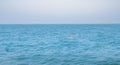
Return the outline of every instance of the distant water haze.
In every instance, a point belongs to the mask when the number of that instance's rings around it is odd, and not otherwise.
[[[112,24],[114,23],[119,24],[120,22],[120,4],[120,0],[42,0],[18,0],[1,0],[0,3],[0,24],[100,24],[105,24],[103,23]]]

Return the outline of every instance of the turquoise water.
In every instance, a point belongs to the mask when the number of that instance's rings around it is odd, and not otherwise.
[[[120,25],[115,24],[113,25],[86,25],[51,25],[19,25],[15,24],[17,25],[0,25],[0,65],[120,65]]]

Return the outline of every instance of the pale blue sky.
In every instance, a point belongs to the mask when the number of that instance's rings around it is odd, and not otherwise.
[[[96,23],[94,24],[105,23],[120,23],[120,0],[0,0],[0,24],[33,24],[50,24],[48,23],[55,24],[74,24],[91,24]]]

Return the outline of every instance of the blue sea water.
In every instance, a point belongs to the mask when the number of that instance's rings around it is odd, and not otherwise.
[[[77,25],[67,25],[63,24],[59,25],[55,24],[47,25],[40,24],[42,25],[21,25],[15,24],[17,25],[0,25],[0,65],[120,65],[120,24],[105,24],[101,25],[93,24],[89,25],[85,24]]]

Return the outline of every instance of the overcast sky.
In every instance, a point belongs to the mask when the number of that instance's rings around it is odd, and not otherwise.
[[[49,24],[49,23],[53,24],[57,24],[61,23],[66,24],[87,24],[91,23],[89,24],[110,23],[120,23],[120,0],[0,0],[0,24],[33,24]]]

